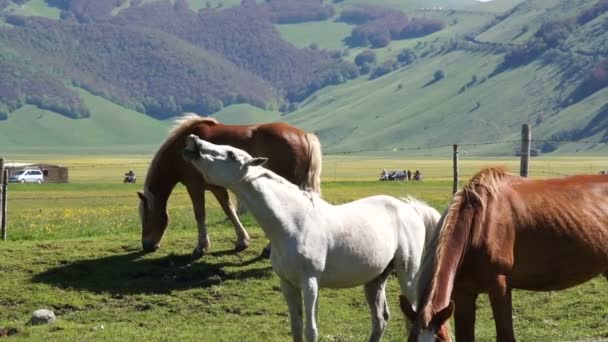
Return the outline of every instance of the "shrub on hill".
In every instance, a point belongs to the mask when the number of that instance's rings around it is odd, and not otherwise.
[[[399,11],[381,7],[373,6],[362,6],[360,7],[350,8],[342,11],[338,20],[349,24],[353,24],[358,25],[377,19],[396,13],[402,13]]]
[[[410,64],[415,61],[417,57],[415,52],[414,50],[409,48],[405,48],[399,53],[397,57],[398,61],[404,65],[406,65]]]
[[[328,19],[334,16],[335,12],[333,6],[329,5],[323,5],[322,1],[314,0],[267,0],[266,3],[258,6],[266,6],[272,14],[273,22],[280,24],[286,24],[299,23],[311,21],[319,21]]]
[[[371,6],[344,11],[341,16],[340,20],[351,23],[358,23],[358,26],[353,29],[350,36],[346,39],[348,44],[352,46],[367,46],[371,45],[374,49],[386,46],[393,40],[406,39],[424,36],[443,29],[445,25],[441,19],[417,17],[409,19],[402,11],[372,7]]]
[[[505,70],[511,68],[515,68],[529,63],[537,58],[546,50],[546,46],[542,40],[538,39],[533,39],[520,46],[516,47],[512,49],[506,53],[501,64],[497,70]]]
[[[399,33],[394,39],[404,39],[420,37],[428,35],[441,30],[445,27],[445,23],[441,20],[436,18],[414,17],[407,24]]]
[[[540,39],[545,44],[546,48],[554,48],[558,46],[562,41],[566,39],[575,28],[576,26],[576,20],[573,18],[567,18],[569,19],[548,22],[543,24],[537,31],[534,36]]]
[[[375,64],[376,62],[376,55],[374,51],[370,50],[365,50],[358,54],[355,58],[355,64],[361,67],[362,66],[366,64]]]
[[[397,11],[394,11],[382,17],[369,21],[357,26],[352,30],[351,34],[347,39],[348,44],[352,46],[368,46],[371,44],[373,48],[383,47],[390,43],[391,38],[398,35],[407,24],[408,20],[404,13]]]
[[[583,25],[593,20],[601,15],[606,12],[608,12],[608,0],[601,0],[592,7],[584,11],[577,16],[577,22],[579,25]]]
[[[445,78],[445,72],[443,70],[439,69],[440,70],[436,70],[433,75],[433,81],[437,82]]]
[[[605,59],[592,67],[588,72],[586,76],[579,86],[574,90],[572,94],[569,98],[571,103],[575,103],[580,101],[598,91],[608,86],[608,59]]]
[[[370,79],[374,79],[380,77],[389,73],[394,70],[397,66],[397,62],[394,60],[387,60],[380,65],[373,69],[373,71],[371,75],[370,74]]]

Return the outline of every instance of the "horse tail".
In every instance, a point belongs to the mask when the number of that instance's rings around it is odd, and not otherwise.
[[[314,133],[306,133],[306,137],[308,142],[309,158],[309,162],[304,187],[311,188],[315,192],[321,195],[321,180],[322,158],[321,144],[317,137]]]

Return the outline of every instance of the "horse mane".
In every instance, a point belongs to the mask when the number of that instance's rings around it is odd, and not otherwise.
[[[154,156],[150,164],[144,187],[144,194],[148,192],[147,186],[149,183],[150,178],[153,172],[152,170],[156,170],[159,163],[160,158],[164,155],[166,150],[180,137],[190,130],[194,126],[204,122],[213,125],[220,123],[215,119],[207,117],[202,117],[195,113],[186,113],[182,116],[177,118],[174,122],[174,124],[170,130],[168,135],[164,142],[161,145]]]
[[[426,229],[424,246],[426,246],[430,239],[432,237],[440,217],[436,209],[430,206],[426,202],[422,201],[410,196],[404,198],[400,198],[400,200],[411,206],[416,213],[421,217],[424,223]]]
[[[429,323],[432,309],[439,310],[444,308],[432,308],[432,300],[436,292],[436,284],[441,273],[442,261],[446,256],[458,258],[458,265],[461,263],[471,241],[471,237],[480,236],[477,228],[482,227],[486,208],[484,193],[495,198],[502,187],[505,177],[514,176],[501,167],[493,167],[483,169],[472,177],[467,185],[455,193],[451,203],[442,216],[438,224],[440,228],[434,230],[428,240],[423,253],[420,270],[417,281],[419,289],[418,311],[422,313],[424,309],[424,320]],[[460,222],[463,209],[472,209],[473,214],[464,216]],[[455,241],[461,241],[461,246],[454,246]],[[457,248],[459,253],[454,253]]]
[[[252,181],[256,179],[264,177],[265,178],[271,179],[278,182],[278,183],[290,186],[294,189],[302,190],[300,191],[304,192],[308,192],[304,189],[302,189],[296,185],[292,183],[283,177],[268,169],[262,166],[256,167],[256,172],[249,176],[244,178],[243,181],[248,182]]]
[[[302,189],[285,178],[278,174],[262,166],[259,166],[254,174],[248,176],[243,179],[244,182],[249,182],[259,178],[266,178],[270,179],[290,188],[295,191],[298,191],[305,196],[309,198],[314,206],[314,197],[321,198],[319,193],[312,188]]]
[[[195,113],[184,113],[184,115],[176,119],[173,126],[170,131],[168,136],[167,141],[173,140],[177,137],[181,136],[186,131],[193,126],[198,124],[202,122],[206,122],[214,125],[219,123],[216,119],[208,117],[202,117]]]

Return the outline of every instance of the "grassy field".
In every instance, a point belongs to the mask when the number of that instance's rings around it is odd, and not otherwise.
[[[50,341],[83,340],[100,341],[153,340],[248,341],[284,341],[290,339],[287,309],[268,261],[259,259],[258,254],[266,242],[261,230],[250,215],[242,218],[253,240],[251,248],[239,254],[232,253],[234,233],[214,199],[209,199],[209,231],[213,251],[198,261],[191,263],[189,255],[196,242],[195,224],[188,198],[182,186],[176,188],[169,202],[171,223],[160,250],[152,254],[141,254],[140,249],[140,232],[135,191],[141,189],[141,185],[123,185],[120,177],[126,166],[133,162],[141,180],[145,174],[147,156],[79,157],[72,156],[48,156],[70,166],[70,184],[9,185],[9,241],[0,243],[0,331],[12,331],[17,340]],[[331,203],[342,203],[373,194],[388,194],[400,197],[411,195],[426,201],[441,211],[449,202],[451,190],[449,159],[416,159],[363,156],[327,156],[324,160],[323,195]],[[515,333],[521,341],[559,341],[608,337],[607,316],[608,287],[604,279],[598,278],[586,284],[563,292],[540,293],[516,291],[514,297]],[[321,341],[360,341],[366,339],[370,325],[368,310],[361,288],[344,290],[321,290],[319,323]],[[540,177],[559,171],[565,174],[597,171],[608,167],[608,163],[598,158],[572,158],[534,159],[530,168]],[[400,169],[403,164],[418,166],[428,177],[424,182],[379,182],[375,179],[381,168]],[[403,341],[405,332],[405,323],[396,303],[398,288],[396,280],[391,279],[387,290],[392,315],[385,341]],[[476,331],[480,341],[494,340],[494,328],[488,301],[483,295],[480,299]],[[484,165],[503,164],[513,170],[517,169],[517,159],[479,159],[462,161],[463,178]],[[59,320],[51,326],[31,326],[27,324],[31,312],[39,308],[52,308]]]

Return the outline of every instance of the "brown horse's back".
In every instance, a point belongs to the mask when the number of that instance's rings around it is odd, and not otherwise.
[[[269,159],[265,166],[300,187],[308,186],[306,176],[312,166],[311,161],[316,157],[312,155],[307,132],[285,123],[272,123],[256,125],[226,125],[217,123],[201,122],[188,133],[196,134],[201,138],[216,144],[230,145],[244,150],[255,157],[265,157]]]
[[[511,287],[533,290],[557,290],[567,288],[584,282],[595,276],[608,270],[608,176],[582,175],[560,179],[540,180],[523,180],[503,186],[497,198],[488,209],[486,216],[489,224],[487,230],[513,230],[511,243],[504,246],[501,253],[506,260],[512,259],[512,265],[506,265],[509,270],[509,278]],[[504,240],[497,244],[505,244]]]

